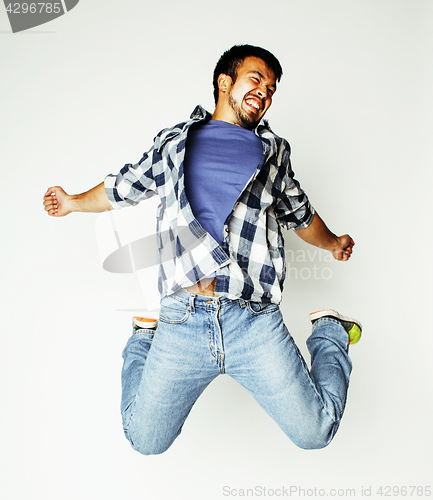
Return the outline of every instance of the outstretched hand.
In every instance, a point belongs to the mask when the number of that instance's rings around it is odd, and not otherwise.
[[[338,243],[332,251],[332,253],[335,259],[341,261],[346,261],[351,257],[353,247],[355,244],[352,238],[348,234],[338,237],[337,236]]]
[[[59,186],[58,186],[48,188],[48,189],[44,196],[44,205],[45,209],[50,216],[57,217],[61,217],[67,215],[72,212],[72,209],[70,201],[70,196]]]

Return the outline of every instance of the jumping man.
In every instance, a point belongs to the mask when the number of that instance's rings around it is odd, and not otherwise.
[[[279,61],[266,49],[242,44],[226,51],[216,65],[213,82],[216,107],[212,115],[197,105],[189,120],[161,131],[148,152],[135,164],[126,164],[117,175],[108,175],[103,183],[80,195],[68,195],[60,186],[48,188],[43,205],[50,216],[61,217],[73,212],[100,212],[134,205],[152,196],[159,196],[156,230],[160,254],[158,288],[162,300],[157,329],[135,329],[123,352],[121,409],[125,434],[134,449],[144,454],[158,454],[168,449],[178,435],[194,403],[210,382],[220,374],[228,374],[246,388],[293,442],[303,449],[317,449],[328,445],[338,429],[344,410],[352,365],[348,354],[349,344],[358,341],[362,330],[359,322],[329,309],[311,314],[312,333],[307,342],[312,362],[309,370],[283,321],[279,307],[285,275],[285,258],[282,229],[293,229],[305,242],[330,251],[336,260],[347,261],[351,256],[354,242],[348,234],[337,236],[330,231],[311,205],[291,169],[289,143],[271,131],[264,118],[283,73]]]

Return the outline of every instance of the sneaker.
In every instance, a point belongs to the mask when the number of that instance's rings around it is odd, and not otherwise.
[[[134,316],[132,319],[132,323],[133,327],[135,330],[140,329],[149,329],[156,330],[158,322],[157,320],[152,318],[140,317]]]
[[[348,334],[349,336],[349,344],[354,344],[358,342],[361,338],[362,326],[360,322],[352,318],[343,316],[336,311],[331,309],[326,309],[320,311],[314,312],[309,315],[312,323],[318,319],[324,317],[330,317],[338,320],[342,325]]]

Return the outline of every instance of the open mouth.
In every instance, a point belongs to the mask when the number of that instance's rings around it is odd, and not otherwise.
[[[257,114],[258,113],[263,109],[263,104],[259,99],[252,97],[247,97],[244,101],[247,107],[253,112]]]

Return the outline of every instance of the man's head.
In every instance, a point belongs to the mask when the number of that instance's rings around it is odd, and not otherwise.
[[[273,54],[262,48],[249,45],[239,45],[231,48],[222,55],[215,68],[213,82],[216,107],[214,119],[220,119],[231,122],[246,128],[252,129],[257,125],[272,103],[272,96],[276,89],[276,82],[281,80],[282,70],[280,63]]]

